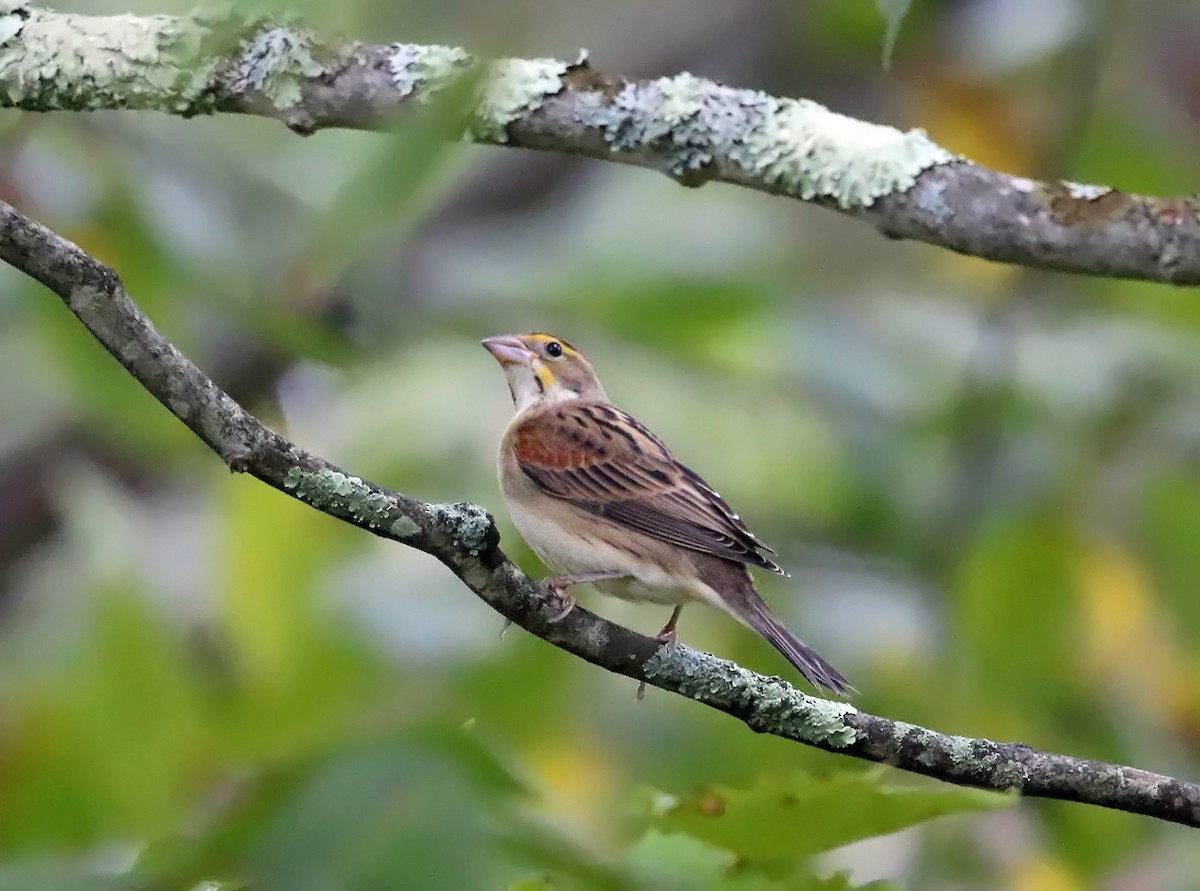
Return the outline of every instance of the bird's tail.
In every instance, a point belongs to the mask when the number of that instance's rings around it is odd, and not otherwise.
[[[752,596],[746,598],[742,618],[750,627],[762,636],[798,670],[809,683],[841,696],[847,696],[854,689],[840,672],[787,629],[758,595],[752,592]]]

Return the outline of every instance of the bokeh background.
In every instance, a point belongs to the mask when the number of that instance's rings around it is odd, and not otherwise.
[[[688,191],[651,172],[562,156],[440,143],[430,121],[404,119],[393,136],[330,131],[302,140],[272,121],[114,113],[0,116],[0,195],[115,267],[158,327],[231,393],[302,446],[381,484],[433,501],[474,500],[497,514],[506,550],[533,574],[543,571],[508,524],[494,475],[494,448],[511,410],[502,376],[477,340],[530,329],[558,332],[586,350],[615,400],[654,428],[734,503],[794,575],[760,583],[785,619],[854,680],[861,708],[942,729],[1200,778],[1200,298],[1185,289],[1023,271],[881,238],[862,225],[802,204],[716,184]],[[654,690],[637,703],[634,686],[511,629],[431,558],[340,525],[228,470],[118,368],[50,294],[7,268],[0,280],[0,889],[19,888],[338,888],[805,887],[992,888],[1043,891],[1195,888],[1200,852],[1195,831],[1083,806],[976,796],[754,734],[727,717]],[[885,23],[871,0],[673,0],[595,3],[289,2],[320,28],[372,41],[449,42],[486,54],[571,57],[584,45],[601,71],[646,76],[688,71],[927,131],[943,145],[1005,171],[1167,194],[1194,194],[1200,133],[1200,10],[1190,1],[916,0],[903,24],[890,71],[880,65]],[[723,617],[689,609],[683,639],[764,672],[793,675],[770,648]],[[99,13],[186,11],[184,0],[64,0],[56,8]],[[665,615],[589,596],[584,601],[619,621],[652,632]]]

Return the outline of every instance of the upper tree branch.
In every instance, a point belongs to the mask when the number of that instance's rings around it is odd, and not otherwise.
[[[1042,182],[993,171],[951,154],[917,131],[904,132],[834,114],[814,103],[728,87],[686,73],[652,80],[601,74],[582,57],[577,63],[511,59],[491,64],[465,134],[476,141],[561,152],[654,168],[689,186],[719,180],[814,203],[867,221],[889,237],[919,240],[963,253],[1037,268],[1192,285],[1200,283],[1200,203],[1191,197],[1154,198],[1066,182]],[[0,106],[32,110],[148,109],[186,116],[230,111],[276,117],[301,134],[328,127],[381,128],[401,106],[425,104],[457,75],[476,69],[476,60],[459,48],[405,44],[376,45],[320,37],[302,28],[259,19],[152,16],[88,17],[33,8],[26,0],[0,0]]]
[[[562,649],[602,667],[689,698],[736,717],[755,730],[955,783],[1115,808],[1200,827],[1200,785],[1129,767],[1041,752],[1020,744],[944,735],[925,728],[863,713],[850,705],[806,696],[778,678],[764,677],[732,663],[682,646],[667,647],[578,607],[555,623],[561,605],[543,599],[537,586],[504,556],[493,520],[482,508],[468,504],[428,504],[382,488],[338,469],[269,430],[218,387],[154,328],[127,294],[117,274],[70,243],[0,201],[0,258],[48,287],[140,383],[236,471],[245,472],[331,516],[436,556],[484,601],[513,622]]]

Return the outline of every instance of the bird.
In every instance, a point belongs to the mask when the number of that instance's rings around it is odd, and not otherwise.
[[[610,401],[589,361],[575,346],[559,336],[539,332],[493,336],[480,341],[504,371],[516,412],[502,436],[498,456],[500,486],[513,523],[530,548],[555,575],[541,581],[544,588],[562,607],[552,621],[562,620],[576,604],[570,590],[575,584],[590,583],[601,593],[621,599],[670,606],[673,611],[657,638],[672,645],[678,638],[676,627],[683,606],[696,601],[717,608],[758,633],[791,663],[810,684],[845,697],[852,689],[842,674],[784,626],[756,590],[749,567],[787,575],[768,554],[774,554],[704,479],[680,462],[657,435]]]

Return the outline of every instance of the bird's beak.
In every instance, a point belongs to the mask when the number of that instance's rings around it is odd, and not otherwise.
[[[536,355],[530,350],[516,337],[512,335],[502,335],[484,339],[480,342],[502,366],[508,364],[531,365]]]

